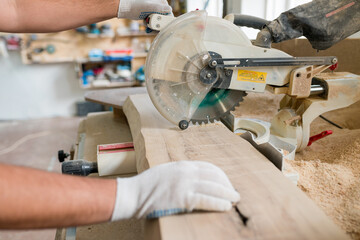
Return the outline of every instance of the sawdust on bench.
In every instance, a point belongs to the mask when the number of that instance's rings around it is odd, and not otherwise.
[[[288,161],[294,170],[298,172],[300,176],[298,185],[316,204],[322,208],[325,213],[349,235],[353,239],[360,239],[360,130],[337,129],[320,119],[316,119],[312,127],[313,134],[318,133],[324,130],[333,130],[334,134],[315,143],[297,155],[295,161]]]
[[[354,240],[360,240],[360,128],[360,102],[348,108],[324,114],[329,119],[330,119],[346,129],[339,129],[319,118],[314,121],[311,127],[311,134],[314,135],[326,130],[333,130],[333,135],[314,143],[302,152],[297,154],[295,161],[287,161],[291,168],[299,173],[300,177],[298,185],[322,210]],[[268,122],[276,114],[278,106],[281,97],[267,93],[265,94],[249,94],[237,110],[236,115],[240,117],[259,118]]]

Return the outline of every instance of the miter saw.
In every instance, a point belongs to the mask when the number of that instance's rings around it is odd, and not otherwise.
[[[305,148],[309,142],[310,124],[316,117],[325,112],[348,106],[360,99],[360,76],[348,73],[332,73],[320,74],[325,70],[337,63],[337,57],[293,57],[279,50],[254,46],[241,29],[237,25],[243,26],[237,17],[230,15],[224,19],[208,16],[205,11],[194,11],[176,18],[157,14],[150,15],[146,21],[148,27],[154,30],[160,31],[152,45],[147,59],[145,72],[148,92],[155,106],[164,117],[184,130],[192,123],[199,124],[222,120],[232,131],[247,130],[248,134],[243,136],[259,148],[265,148],[261,151],[274,161],[275,165],[283,170],[283,157],[293,158],[295,151],[299,151]],[[263,92],[267,89],[276,94],[286,94],[281,103],[279,112],[274,118],[271,124],[252,119],[238,119],[231,112],[241,102],[248,92]],[[260,19],[246,25],[261,29],[262,23]]]

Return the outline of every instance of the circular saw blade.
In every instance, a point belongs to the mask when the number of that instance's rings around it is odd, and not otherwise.
[[[213,88],[218,80],[222,78],[220,73],[216,70],[215,76],[213,73],[208,73],[214,81],[202,81],[200,74],[205,67],[208,66],[213,52],[225,57],[233,57],[232,46],[240,41],[246,47],[252,43],[240,32],[236,26],[225,20],[214,17],[208,17],[206,11],[195,11],[181,16],[172,22],[164,29],[160,32],[153,42],[147,58],[145,72],[147,89],[150,97],[154,105],[161,114],[168,120],[176,125],[182,122],[196,122],[200,123],[212,122],[219,119],[225,114],[234,109],[246,94],[242,91]]]
[[[231,111],[235,111],[235,107],[239,106],[240,102],[242,102],[244,97],[247,95],[246,92],[226,89],[219,89],[213,88],[206,96],[197,109],[193,116],[191,120],[194,123],[206,123],[213,122],[216,120],[220,120],[220,118],[227,114]]]

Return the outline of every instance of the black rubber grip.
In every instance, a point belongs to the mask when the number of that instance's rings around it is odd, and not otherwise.
[[[241,27],[247,27],[256,29],[261,30],[269,23],[271,22],[264,19],[252,16],[239,14],[234,14],[234,24]]]

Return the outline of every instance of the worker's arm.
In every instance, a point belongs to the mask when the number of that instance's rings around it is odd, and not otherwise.
[[[265,28],[259,33],[254,45],[271,48],[271,43],[278,43],[287,40],[293,39],[304,36],[309,40],[313,48],[319,50],[324,50],[330,47],[360,30],[360,1],[346,0],[314,0],[314,1],[298,6],[283,13],[276,19],[267,24]]]
[[[16,0],[0,0],[1,5],[0,12],[0,32],[11,32],[34,33],[40,32],[44,33],[49,32],[54,32],[71,29],[81,26],[117,17],[135,19],[141,19],[144,15],[141,13],[161,12],[159,13],[171,14],[171,7],[167,4],[166,0],[134,0],[104,0]]]
[[[223,171],[211,164],[203,162],[183,162],[165,163],[132,178],[119,178],[115,180],[109,180],[79,177],[68,176],[31,169],[0,164],[0,229],[56,228],[61,227],[85,225],[109,221],[114,221],[136,217],[158,217],[183,212],[190,212],[194,209],[221,211],[230,210],[232,206],[231,202],[239,201],[240,196],[233,188]]]
[[[109,221],[112,215],[116,193],[116,180],[108,180],[68,176],[31,169],[0,164],[0,229],[14,229],[47,228],[83,225],[94,223]]]

